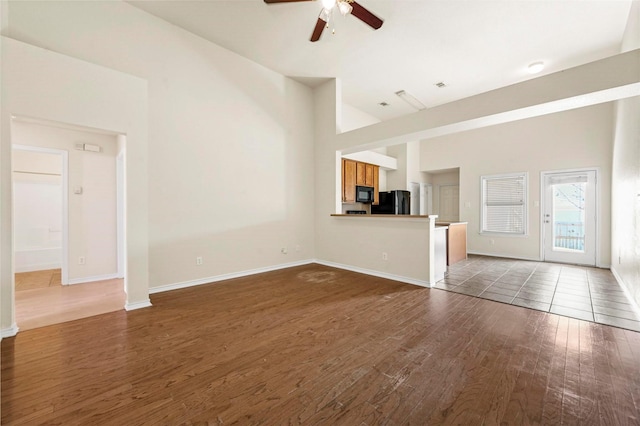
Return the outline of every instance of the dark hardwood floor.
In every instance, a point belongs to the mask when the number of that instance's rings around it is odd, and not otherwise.
[[[459,424],[463,425],[520,424],[640,424],[640,333],[595,323],[436,289],[431,290],[318,265],[309,265],[154,295],[152,308],[129,312],[121,311],[23,332],[2,341],[2,424],[111,424],[115,425],[238,424],[385,424],[394,425]]]

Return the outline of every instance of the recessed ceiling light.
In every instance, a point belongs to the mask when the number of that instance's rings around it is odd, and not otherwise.
[[[535,74],[541,72],[544,68],[545,64],[541,61],[537,61],[530,64],[527,69],[530,74]]]

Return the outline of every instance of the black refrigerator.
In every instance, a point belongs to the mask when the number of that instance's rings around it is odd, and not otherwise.
[[[410,215],[410,192],[403,190],[392,190],[394,191],[379,192],[379,205],[371,205],[371,214]]]

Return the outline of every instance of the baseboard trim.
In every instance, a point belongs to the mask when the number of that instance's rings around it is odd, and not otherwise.
[[[124,309],[127,311],[131,311],[144,308],[151,307],[152,305],[150,299],[146,299],[145,301],[130,303],[129,302],[125,303]]]
[[[60,269],[61,265],[60,262],[50,262],[52,263],[33,264],[22,266],[15,266],[14,274],[15,273],[35,272],[38,271],[56,269]]]
[[[532,258],[517,256],[504,255],[500,254],[491,253],[486,253],[474,251],[468,251],[467,254],[482,256],[492,257],[499,258],[503,258],[516,260],[535,261],[540,262],[544,261],[539,258]]]
[[[80,284],[85,283],[92,282],[109,280],[118,278],[118,273],[112,273],[114,274],[109,274],[97,276],[93,276],[80,278],[69,279],[67,284],[70,285]]]
[[[11,327],[0,330],[0,337],[3,338],[13,337],[17,335],[19,328],[15,322]]]
[[[314,262],[322,265],[355,272],[377,277],[405,283],[427,288],[432,288],[436,282],[430,283],[426,281],[383,272],[343,264],[317,259]]]
[[[614,277],[625,294],[636,314],[640,316],[640,306],[636,300],[633,297],[626,286],[623,279],[618,273],[615,268],[610,268],[611,271]]]
[[[571,265],[587,267],[593,267],[601,269],[610,269],[610,265],[604,264],[598,264],[597,262],[595,266],[591,265],[586,265],[574,263],[570,263],[556,262],[546,261],[541,258],[533,258],[523,257],[504,255],[483,253],[474,251],[468,251],[468,254],[490,257],[503,258],[517,260],[533,261],[540,262],[555,263],[563,265]]]
[[[202,278],[199,279],[164,285],[149,288],[149,294],[153,294],[180,289],[201,285],[214,283],[221,281],[253,275],[293,267],[314,263],[314,259],[309,259],[300,261],[259,268],[237,272]]]

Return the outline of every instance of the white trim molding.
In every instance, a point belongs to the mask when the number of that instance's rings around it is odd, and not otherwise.
[[[111,274],[107,274],[103,275],[86,277],[70,279],[68,280],[68,284],[70,285],[86,283],[100,281],[102,281],[120,278],[116,272]]]
[[[387,273],[374,270],[347,265],[316,259],[314,263],[322,265],[350,271],[387,279],[427,288],[433,288],[436,282],[429,283],[428,281],[421,280]]]
[[[517,260],[529,261],[544,262],[540,258],[517,256],[510,255],[497,253],[487,253],[475,251],[469,251],[468,249],[467,254],[470,255],[486,256],[488,257],[501,258]]]
[[[248,270],[208,277],[176,283],[163,285],[149,288],[149,294],[153,294],[201,285],[213,283],[221,281],[253,275],[282,269],[314,263],[314,260],[310,259],[289,263]]]
[[[15,266],[14,273],[20,273],[33,272],[45,270],[57,269],[61,269],[61,265],[60,262],[50,262],[52,263],[47,263],[33,264],[25,266]]]
[[[19,330],[19,328],[16,323],[13,323],[11,327],[0,330],[0,338],[5,338],[12,337],[16,336]]]
[[[127,311],[131,311],[144,308],[151,307],[152,305],[150,299],[146,299],[145,301],[136,302],[132,303],[126,302],[124,308]]]
[[[618,284],[622,289],[625,295],[630,302],[630,304],[634,310],[635,313],[640,316],[640,307],[625,284],[624,280],[622,278],[618,273],[615,268],[610,268],[611,271]]]

